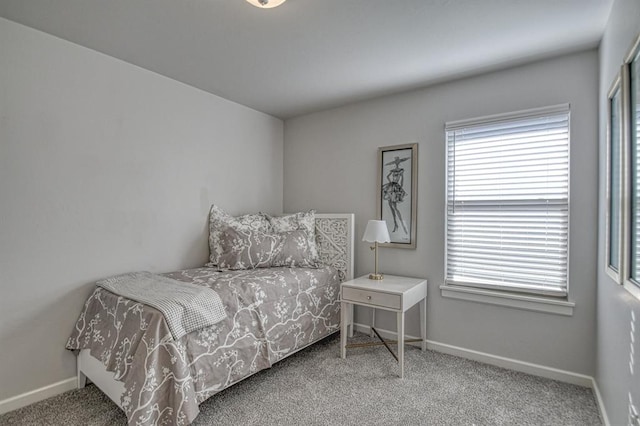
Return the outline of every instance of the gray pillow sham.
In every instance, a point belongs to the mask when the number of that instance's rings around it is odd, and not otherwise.
[[[220,242],[222,232],[229,227],[243,231],[248,231],[269,232],[271,229],[271,225],[265,216],[261,214],[250,214],[234,217],[230,215],[216,205],[212,205],[210,210],[209,225],[209,241],[210,255],[209,262],[205,265],[210,267],[218,265],[218,257],[223,254],[223,249]]]
[[[283,232],[265,232],[239,229],[232,227],[228,227],[220,233],[220,244],[222,251],[217,260],[218,270],[231,270],[276,267],[297,267],[318,268],[317,257],[313,258],[306,230],[298,230]]]
[[[280,216],[273,216],[266,214],[262,214],[265,216],[269,223],[273,232],[288,232],[300,230],[304,231],[307,237],[311,258],[314,262],[318,262],[319,258],[315,238],[315,210],[311,210],[307,212],[301,212]]]

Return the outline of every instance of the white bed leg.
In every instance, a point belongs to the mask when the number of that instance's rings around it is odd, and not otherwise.
[[[81,365],[81,359],[79,355],[77,358],[77,388],[81,389],[85,387],[86,386],[87,376],[82,372]]]

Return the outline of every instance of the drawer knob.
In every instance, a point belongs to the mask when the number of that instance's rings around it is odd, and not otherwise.
[[[371,296],[367,296],[367,299],[370,300],[371,300]]]

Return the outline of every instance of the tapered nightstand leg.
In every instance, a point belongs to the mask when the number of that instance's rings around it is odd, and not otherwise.
[[[399,369],[400,373],[399,375],[401,379],[404,377],[404,313],[400,311],[397,315],[397,329],[398,337],[397,335],[398,347],[398,357]]]
[[[353,337],[354,331],[354,305],[352,304],[348,304],[349,308],[349,324],[350,324],[349,328],[349,332],[348,336],[351,337]]]
[[[426,304],[427,306],[426,297],[420,301],[420,325],[422,344],[422,351],[426,351],[427,347],[426,330]]]
[[[348,313],[349,309],[348,304],[349,303],[341,302],[341,334],[340,332],[341,340],[341,358],[346,358],[346,345],[347,341],[348,319],[349,314]]]
[[[374,333],[373,329],[375,326],[375,322],[376,310],[375,308],[371,308],[372,310],[372,317],[371,322],[370,337],[372,338],[374,337]]]

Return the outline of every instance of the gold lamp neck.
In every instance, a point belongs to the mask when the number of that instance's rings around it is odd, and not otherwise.
[[[378,273],[378,241],[374,242],[374,246],[369,247],[375,251],[375,266],[374,273],[369,275],[369,279],[374,280],[383,280],[384,277],[383,274]]]

